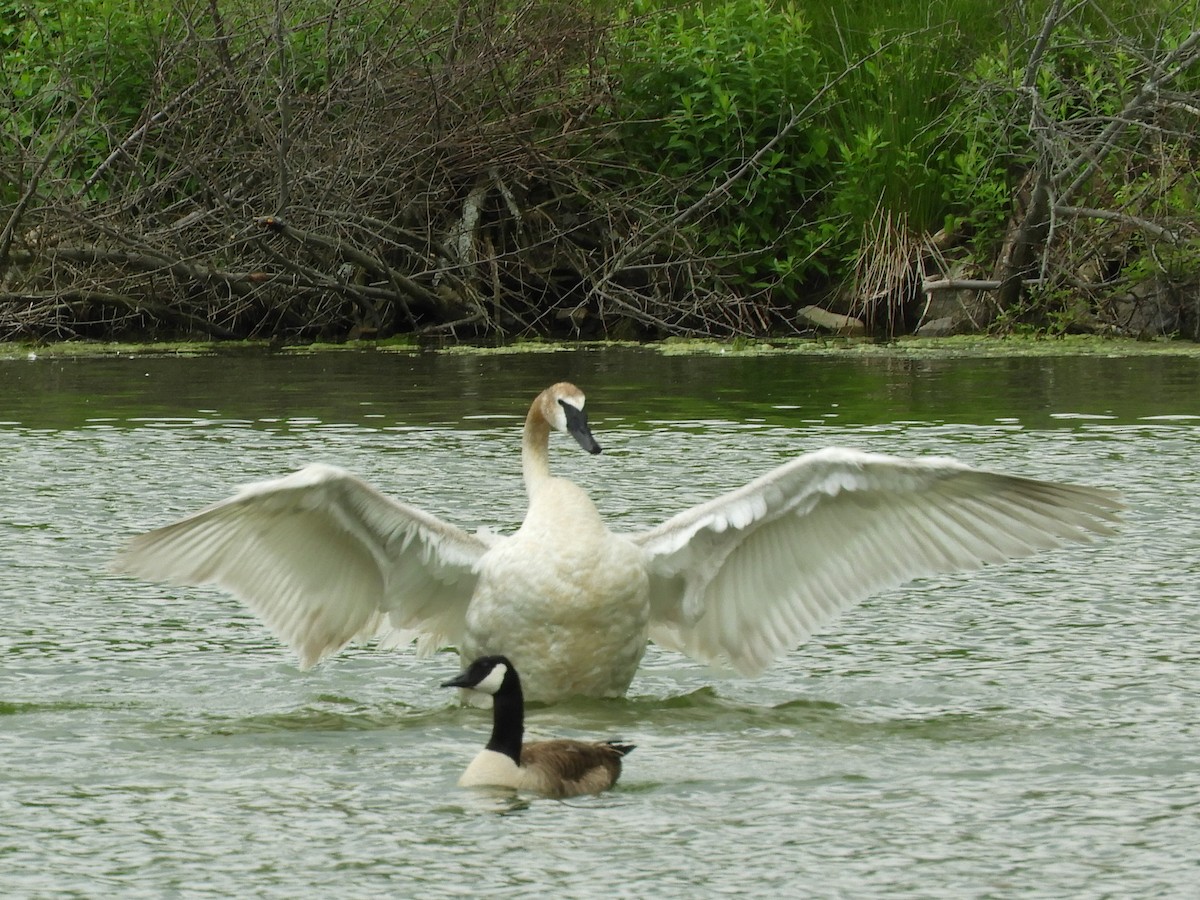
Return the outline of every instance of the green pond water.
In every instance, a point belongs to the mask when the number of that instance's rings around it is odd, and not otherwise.
[[[1194,897],[1200,884],[1200,361],[1183,357],[956,358],[676,356],[615,349],[508,355],[344,353],[180,358],[10,359],[0,366],[0,897],[345,897],[540,896],[571,897]],[[835,443],[908,455],[937,454],[1023,474],[1120,488],[1130,506],[1118,537],[963,576],[922,580],[872,598],[755,679],[726,679],[679,655],[651,648],[627,699],[533,709],[532,735],[618,737],[637,743],[616,791],[562,803],[457,789],[455,778],[487,737],[489,714],[461,707],[436,684],[458,671],[457,657],[353,647],[308,672],[233,599],[215,590],[163,587],[109,574],[105,566],[125,538],[229,495],[238,485],[316,461],[340,464],[394,495],[466,528],[514,529],[523,512],[518,433],[530,398],[561,378],[580,384],[603,456],[587,457],[566,438],[552,443],[552,467],[585,485],[614,529],[642,529],[808,450]]]

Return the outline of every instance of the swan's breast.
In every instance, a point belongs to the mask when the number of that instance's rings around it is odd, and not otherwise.
[[[579,694],[591,696],[621,695],[627,687],[645,650],[649,617],[648,586],[644,552],[628,540],[609,532],[582,491],[566,482],[570,489],[555,490],[549,485],[540,490],[521,529],[483,557],[478,587],[467,612],[467,633],[462,655],[465,660],[488,654],[507,654],[519,669],[528,699],[549,701]]]

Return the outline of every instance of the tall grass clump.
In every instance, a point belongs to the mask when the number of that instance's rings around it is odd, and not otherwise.
[[[901,0],[887,4],[848,0],[842,3],[813,5],[813,36],[829,72],[844,72],[836,90],[836,99],[826,110],[827,128],[836,138],[838,172],[830,200],[835,210],[860,223],[872,218],[878,209],[906,217],[915,231],[935,231],[944,225],[948,210],[957,204],[946,179],[945,159],[962,148],[962,140],[945,116],[959,92],[962,69],[970,64],[977,46],[992,39],[999,24],[998,4],[984,0]]]
[[[835,138],[827,216],[847,225],[856,239],[846,245],[840,261],[845,301],[851,310],[889,333],[912,326],[908,312],[921,299],[920,274],[932,234],[953,231],[961,220],[975,214],[980,194],[1003,204],[1008,195],[1004,173],[985,160],[972,160],[983,149],[966,140],[950,114],[961,92],[963,67],[969,67],[979,47],[989,45],[1001,23],[1000,5],[982,0],[901,0],[887,4],[850,0],[813,6],[813,35],[829,72],[842,72],[834,100],[825,111],[825,125]],[[971,179],[969,194],[963,191],[965,177]]]

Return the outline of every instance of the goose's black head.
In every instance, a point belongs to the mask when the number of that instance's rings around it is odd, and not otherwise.
[[[494,696],[501,693],[508,694],[520,691],[519,679],[515,669],[506,656],[486,656],[474,660],[464,671],[454,678],[443,683],[441,687],[455,687],[474,690]]]

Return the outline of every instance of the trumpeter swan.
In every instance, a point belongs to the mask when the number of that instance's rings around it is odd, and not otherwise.
[[[529,506],[523,523],[512,536],[468,533],[420,510],[387,497],[343,469],[313,464],[285,477],[246,485],[234,497],[129,541],[114,568],[146,578],[186,584],[216,583],[242,599],[309,667],[357,638],[383,637],[385,646],[416,640],[419,654],[456,646],[464,663],[482,656],[504,654],[521,670],[527,699],[549,703],[572,695],[619,696],[627,690],[645,650],[647,638],[706,663],[752,676],[869,594],[919,576],[968,570],[1111,532],[1122,504],[1114,492],[983,471],[946,458],[906,459],[836,447],[804,454],[731,492],[681,512],[650,530],[621,535],[608,530],[585,491],[569,480],[551,475],[548,463],[549,430],[570,433],[588,452],[599,452],[584,414],[584,394],[574,385],[559,382],[543,391],[530,406],[523,431],[522,465]]]
[[[564,739],[523,743],[524,703],[519,675],[511,662],[503,656],[489,656],[475,660],[464,672],[441,685],[477,691],[493,697],[493,730],[485,749],[479,752],[459,779],[460,787],[497,786],[532,791],[558,798],[597,793],[613,786],[621,774],[622,758],[634,749],[634,745],[614,741],[592,742]]]

